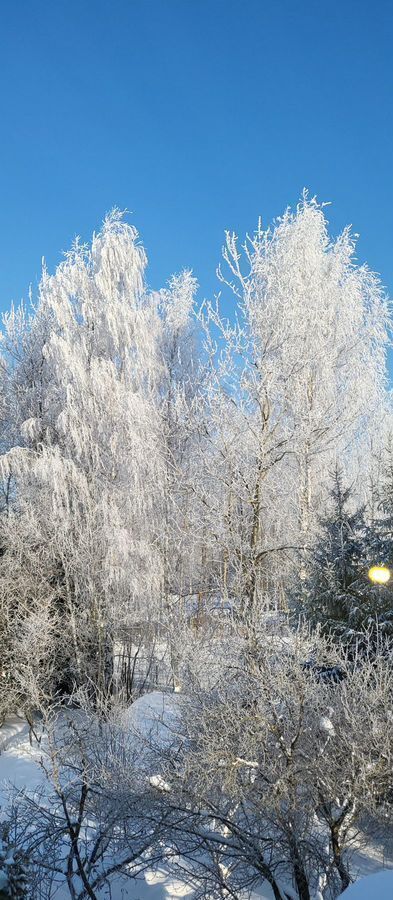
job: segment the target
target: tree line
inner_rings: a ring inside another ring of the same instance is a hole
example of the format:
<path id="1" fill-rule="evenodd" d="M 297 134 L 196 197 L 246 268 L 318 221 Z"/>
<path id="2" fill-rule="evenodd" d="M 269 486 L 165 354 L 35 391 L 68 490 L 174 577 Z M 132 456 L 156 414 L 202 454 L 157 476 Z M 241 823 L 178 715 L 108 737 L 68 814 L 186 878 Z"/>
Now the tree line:
<path id="1" fill-rule="evenodd" d="M 137 232 L 116 209 L 87 246 L 77 241 L 51 276 L 44 266 L 36 301 L 4 314 L 1 345 L 0 718 L 22 709 L 34 734 L 45 727 L 59 840 L 70 842 L 66 879 L 72 898 L 92 897 L 113 871 L 142 871 L 147 858 L 154 860 L 165 834 L 176 860 L 185 859 L 201 897 L 233 897 L 267 879 L 277 900 L 335 897 L 352 878 L 346 856 L 353 829 L 386 813 L 393 743 L 390 726 L 381 726 L 391 695 L 392 588 L 370 583 L 369 565 L 393 561 L 393 511 L 392 416 L 387 367 L 391 330 L 390 304 L 378 277 L 356 260 L 354 239 L 349 229 L 332 239 L 323 207 L 305 193 L 295 211 L 288 210 L 266 230 L 261 223 L 241 247 L 236 235 L 227 232 L 218 274 L 221 289 L 214 301 L 197 302 L 197 281 L 188 269 L 172 277 L 161 291 L 150 289 L 146 277 L 147 260 Z M 124 729 L 119 731 L 118 710 L 154 688 L 178 692 L 181 715 L 169 746 L 149 746 L 162 782 L 159 790 L 134 762 Z M 58 857 L 51 819 L 43 822 L 41 806 L 31 799 L 14 826 L 20 844 L 32 817 L 43 840 L 28 851 L 43 884 L 46 861 Z M 89 727 L 72 720 L 73 743 L 52 724 L 74 706 L 86 711 Z M 95 850 L 81 846 L 84 820 L 96 820 Z M 71 789 L 61 767 L 77 773 Z M 371 728 L 363 736 L 360 710 Z M 92 727 L 100 754 L 89 741 Z"/>

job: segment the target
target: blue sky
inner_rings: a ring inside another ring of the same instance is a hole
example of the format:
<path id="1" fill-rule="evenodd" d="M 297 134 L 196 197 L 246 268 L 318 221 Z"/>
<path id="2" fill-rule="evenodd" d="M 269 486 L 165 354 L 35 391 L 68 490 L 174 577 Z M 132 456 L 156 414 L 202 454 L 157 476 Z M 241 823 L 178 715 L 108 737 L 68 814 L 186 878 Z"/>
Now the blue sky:
<path id="1" fill-rule="evenodd" d="M 321 199 L 334 202 L 328 211 L 334 233 L 349 222 L 361 236 L 357 254 L 380 274 L 389 291 L 393 293 L 393 187 L 392 162 L 393 114 L 393 6 L 383 0 L 292 2 L 285 0 L 61 0 L 55 2 L 0 0 L 0 305 L 3 309 L 27 294 L 28 285 L 37 283 L 43 254 L 52 269 L 77 233 L 87 240 L 112 205 L 129 208 L 149 254 L 149 282 L 156 288 L 181 267 L 192 267 L 201 284 L 201 298 L 217 290 L 215 274 L 225 227 L 243 234 L 254 229 L 259 213 L 266 223 L 296 201 L 305 185 Z"/>

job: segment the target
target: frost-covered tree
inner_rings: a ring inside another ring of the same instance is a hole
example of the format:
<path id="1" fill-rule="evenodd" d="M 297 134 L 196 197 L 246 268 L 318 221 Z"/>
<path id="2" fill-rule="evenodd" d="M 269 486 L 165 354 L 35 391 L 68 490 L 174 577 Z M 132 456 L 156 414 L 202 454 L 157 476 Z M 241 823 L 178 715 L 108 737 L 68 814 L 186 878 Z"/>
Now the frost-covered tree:
<path id="1" fill-rule="evenodd" d="M 59 722 L 59 710 L 54 709 L 44 719 L 41 730 L 41 765 L 46 778 L 44 784 L 31 791 L 27 788 L 21 796 L 11 792 L 12 812 L 9 834 L 7 863 L 23 870 L 18 861 L 28 860 L 28 900 L 39 900 L 65 894 L 74 900 L 97 900 L 114 887 L 114 878 L 124 891 L 127 880 L 140 878 L 147 868 L 159 864 L 166 855 L 165 842 L 168 811 L 146 776 L 140 746 L 131 730 L 121 723 L 121 709 L 109 710 L 104 698 L 105 720 L 103 724 L 103 710 L 96 703 L 94 712 L 80 691 L 78 716 L 63 713 Z M 0 840 L 0 886 L 2 870 L 2 845 Z M 15 891 L 10 890 L 10 897 L 23 897 Z M 16 879 L 8 882 L 13 889 Z"/>
<path id="2" fill-rule="evenodd" d="M 350 621 L 353 605 L 357 608 L 359 599 L 366 586 L 366 528 L 363 509 L 353 509 L 353 500 L 351 488 L 344 486 L 343 474 L 337 466 L 331 478 L 331 486 L 327 516 L 321 519 L 316 544 L 309 552 L 307 568 L 310 577 L 300 582 L 299 608 L 314 625 L 319 624 L 335 629 L 342 627 L 347 628 Z"/>
<path id="3" fill-rule="evenodd" d="M 197 283 L 191 272 L 187 270 L 169 280 L 168 287 L 159 292 L 158 303 L 162 327 L 162 353 L 164 364 L 160 392 L 160 412 L 163 430 L 165 476 L 159 540 L 162 556 L 163 580 L 162 590 L 164 619 L 169 640 L 171 668 L 176 682 L 182 653 L 180 652 L 192 607 L 192 599 L 206 573 L 201 571 L 201 537 L 197 486 L 200 478 L 196 450 L 199 444 L 200 426 L 200 387 L 199 338 L 194 306 Z"/>
<path id="4" fill-rule="evenodd" d="M 34 673 L 35 692 L 68 691 L 89 679 L 102 691 L 121 673 L 126 673 L 127 695 L 132 696 L 142 658 L 145 662 L 144 685 L 157 669 L 156 651 L 159 645 L 167 678 L 183 664 L 174 649 L 182 645 L 186 654 L 189 619 L 200 626 L 205 599 L 231 607 L 250 619 L 260 604 L 284 608 L 298 568 L 304 582 L 307 559 L 328 494 L 326 473 L 338 452 L 352 481 L 364 483 L 373 423 L 384 401 L 388 305 L 378 280 L 366 267 L 354 264 L 354 242 L 349 231 L 331 241 L 323 209 L 305 196 L 294 213 L 287 211 L 271 230 L 258 229 L 241 256 L 235 236 L 228 234 L 224 254 L 227 274 L 220 273 L 221 281 L 232 289 L 238 307 L 225 319 L 216 305 L 206 303 L 200 317 L 206 340 L 202 354 L 194 314 L 195 280 L 188 270 L 173 278 L 162 292 L 149 291 L 145 278 L 146 257 L 135 230 L 115 210 L 89 245 L 76 243 L 52 276 L 44 268 L 37 305 L 30 316 L 23 308 L 5 316 L 1 366 L 2 456 L 0 602 L 8 685 L 16 645 L 46 622 L 48 667 L 39 664 L 42 680 Z M 15 668 L 12 692 L 23 675 Z M 114 643 L 121 663 L 114 663 Z"/>
<path id="5" fill-rule="evenodd" d="M 55 595 L 54 612 L 59 615 L 71 649 L 68 678 L 79 682 L 90 677 L 102 690 L 112 677 L 112 645 L 114 625 L 129 617 L 147 620 L 158 602 L 162 575 L 157 543 L 158 525 L 157 516 L 164 483 L 161 418 L 157 397 L 164 364 L 159 351 L 160 319 L 154 297 L 147 292 L 144 281 L 145 254 L 137 239 L 137 232 L 116 212 L 106 219 L 102 231 L 94 237 L 90 248 L 76 243 L 52 277 L 44 270 L 39 293 L 39 305 L 29 333 L 27 356 L 23 354 L 12 374 L 14 396 L 20 381 L 22 400 L 19 405 L 21 443 L 1 458 L 4 481 L 12 474 L 16 482 L 16 500 L 3 528 L 9 536 L 8 550 L 2 561 L 2 583 L 4 592 L 10 580 L 24 580 L 24 594 L 36 591 L 26 576 L 29 556 L 35 559 L 38 572 L 47 571 L 47 589 Z M 34 333 L 42 322 L 49 323 L 44 340 L 38 340 L 40 380 L 26 378 Z M 19 555 L 14 552 L 10 535 L 17 529 L 21 535 Z"/>
<path id="6" fill-rule="evenodd" d="M 387 562 L 391 562 L 393 543 L 393 439 L 391 431 L 387 436 L 385 445 L 379 453 L 377 459 L 376 473 L 371 487 L 373 502 L 370 518 L 381 545 L 376 551 L 376 555 Z"/>
<path id="7" fill-rule="evenodd" d="M 172 725 L 173 742 L 166 753 L 161 750 L 163 780 L 167 786 L 166 800 L 173 810 L 188 811 L 188 820 L 182 821 L 176 844 L 191 866 L 196 867 L 205 886 L 197 896 L 239 897 L 268 882 L 276 900 L 333 900 L 348 886 L 351 876 L 354 829 L 360 842 L 359 825 L 371 830 L 389 814 L 388 796 L 392 786 L 391 765 L 393 749 L 392 720 L 386 720 L 386 707 L 393 690 L 391 662 L 386 653 L 365 652 L 353 666 L 344 652 L 319 637 L 299 631 L 293 634 L 267 633 L 265 624 L 260 632 L 240 630 L 237 641 L 244 651 L 217 674 L 214 685 L 202 685 L 196 678 L 179 702 L 177 719 Z M 319 679 L 305 664 L 312 652 L 319 661 L 338 665 L 345 676 L 341 681 Z"/>
<path id="8" fill-rule="evenodd" d="M 28 877 L 27 873 L 28 869 L 27 861 L 24 854 L 12 841 L 10 837 L 10 826 L 8 822 L 3 822 L 0 827 L 0 900 L 20 900 L 28 896 Z"/>
<path id="9" fill-rule="evenodd" d="M 374 564 L 383 563 L 386 550 L 375 523 L 367 524 L 365 517 L 365 509 L 357 507 L 351 487 L 345 486 L 342 472 L 337 465 L 333 474 L 326 514 L 320 520 L 315 544 L 307 555 L 306 576 L 301 579 L 297 588 L 297 611 L 304 615 L 314 626 L 319 625 L 332 632 L 341 639 L 353 643 L 358 640 L 361 632 L 377 626 L 379 631 L 390 631 L 393 620 L 393 594 L 390 585 L 373 585 L 368 576 L 368 570 Z"/>
<path id="10" fill-rule="evenodd" d="M 305 547 L 315 533 L 316 515 L 326 497 L 326 470 L 334 463 L 336 452 L 341 454 L 346 469 L 359 464 L 359 447 L 365 460 L 368 438 L 385 397 L 386 375 L 385 360 L 389 320 L 388 304 L 378 279 L 364 266 L 355 265 L 355 241 L 348 228 L 336 239 L 330 239 L 323 208 L 305 195 L 294 214 L 288 210 L 272 229 L 263 230 L 261 224 L 240 253 L 236 236 L 228 233 L 223 253 L 227 273 L 220 270 L 220 279 L 231 288 L 237 303 L 236 312 L 226 319 L 212 303 L 206 307 L 204 320 L 212 366 L 209 394 L 209 426 L 216 489 L 212 491 L 212 530 L 231 571 L 232 590 L 249 606 L 282 590 L 281 575 L 292 547 Z"/>
<path id="11" fill-rule="evenodd" d="M 160 410 L 163 426 L 165 462 L 165 501 L 162 519 L 162 532 L 165 537 L 164 556 L 164 596 L 169 607 L 171 595 L 181 596 L 188 589 L 192 578 L 194 541 L 194 481 L 193 454 L 198 428 L 198 398 L 199 372 L 197 322 L 194 311 L 195 294 L 197 283 L 191 272 L 187 270 L 170 280 L 168 287 L 160 292 L 158 299 L 162 325 L 163 376 L 160 388 Z"/>

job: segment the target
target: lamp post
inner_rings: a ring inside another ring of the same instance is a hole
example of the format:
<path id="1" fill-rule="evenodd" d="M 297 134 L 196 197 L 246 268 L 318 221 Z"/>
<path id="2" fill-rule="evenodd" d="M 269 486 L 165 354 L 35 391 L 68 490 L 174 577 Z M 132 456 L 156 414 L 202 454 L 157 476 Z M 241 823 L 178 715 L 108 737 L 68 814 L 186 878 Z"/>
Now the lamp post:
<path id="1" fill-rule="evenodd" d="M 374 565 L 368 570 L 368 576 L 371 581 L 375 584 L 384 585 L 388 583 L 391 577 L 392 573 L 390 569 L 384 564 Z"/>

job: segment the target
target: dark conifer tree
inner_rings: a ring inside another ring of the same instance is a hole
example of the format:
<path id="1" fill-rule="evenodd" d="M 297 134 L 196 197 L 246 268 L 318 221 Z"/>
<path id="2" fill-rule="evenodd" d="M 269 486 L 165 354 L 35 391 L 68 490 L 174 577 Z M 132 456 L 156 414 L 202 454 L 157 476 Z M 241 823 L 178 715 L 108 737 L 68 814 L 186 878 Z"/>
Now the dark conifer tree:
<path id="1" fill-rule="evenodd" d="M 393 590 L 390 582 L 386 585 L 372 584 L 368 575 L 371 565 L 389 563 L 392 545 L 391 536 L 393 524 L 393 467 L 392 472 L 392 512 L 390 526 L 388 516 L 369 524 L 365 521 L 365 509 L 355 505 L 351 487 L 344 485 L 341 470 L 337 467 L 333 474 L 327 515 L 320 522 L 319 537 L 307 560 L 307 576 L 296 590 L 296 607 L 315 626 L 319 624 L 347 643 L 356 640 L 365 629 L 378 629 L 386 633 L 393 630 Z"/>

